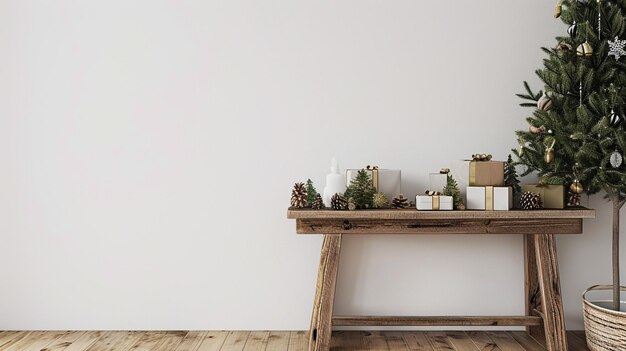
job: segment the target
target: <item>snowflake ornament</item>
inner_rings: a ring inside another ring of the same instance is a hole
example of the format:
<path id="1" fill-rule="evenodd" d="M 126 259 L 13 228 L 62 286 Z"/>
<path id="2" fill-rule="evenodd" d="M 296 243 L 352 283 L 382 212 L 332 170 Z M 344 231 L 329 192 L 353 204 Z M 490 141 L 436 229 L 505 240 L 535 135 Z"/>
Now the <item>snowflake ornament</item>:
<path id="1" fill-rule="evenodd" d="M 608 56 L 613 55 L 617 61 L 618 60 L 623 56 L 626 56 L 626 50 L 625 52 L 624 48 L 626 45 L 626 40 L 619 40 L 618 36 L 616 36 L 614 41 L 608 41 L 609 45 L 609 51 Z"/>

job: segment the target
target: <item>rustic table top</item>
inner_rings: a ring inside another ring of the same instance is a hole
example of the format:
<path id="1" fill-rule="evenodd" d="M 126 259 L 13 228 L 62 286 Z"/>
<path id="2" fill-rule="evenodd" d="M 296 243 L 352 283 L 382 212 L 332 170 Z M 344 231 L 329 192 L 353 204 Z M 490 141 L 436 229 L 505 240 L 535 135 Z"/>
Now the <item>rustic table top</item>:
<path id="1" fill-rule="evenodd" d="M 442 219 L 446 220 L 457 219 L 500 219 L 504 220 L 508 219 L 512 220 L 553 219 L 576 219 L 595 218 L 595 210 L 581 207 L 563 209 L 523 211 L 525 210 L 495 211 L 466 210 L 462 211 L 419 211 L 415 209 L 390 209 L 345 211 L 301 209 L 289 208 L 286 216 L 290 219 L 354 219 L 385 220 L 399 220 Z"/>

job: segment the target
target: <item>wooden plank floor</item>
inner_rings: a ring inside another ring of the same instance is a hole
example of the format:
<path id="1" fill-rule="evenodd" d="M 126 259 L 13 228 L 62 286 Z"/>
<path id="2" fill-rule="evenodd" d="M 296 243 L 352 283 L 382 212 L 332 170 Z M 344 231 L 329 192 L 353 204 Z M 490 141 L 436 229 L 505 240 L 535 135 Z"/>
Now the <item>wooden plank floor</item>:
<path id="1" fill-rule="evenodd" d="M 0 335 L 0 350 L 7 351 L 169 351 L 306 351 L 307 332 L 302 331 L 144 331 L 2 331 Z M 456 331 L 452 332 L 438 331 L 334 331 L 331 350 L 370 350 L 437 351 L 441 350 L 464 351 L 490 350 L 495 351 L 542 351 L 546 349 L 524 332 L 508 331 L 470 332 Z M 583 332 L 571 332 L 567 333 L 571 351 L 582 351 L 586 349 Z"/>

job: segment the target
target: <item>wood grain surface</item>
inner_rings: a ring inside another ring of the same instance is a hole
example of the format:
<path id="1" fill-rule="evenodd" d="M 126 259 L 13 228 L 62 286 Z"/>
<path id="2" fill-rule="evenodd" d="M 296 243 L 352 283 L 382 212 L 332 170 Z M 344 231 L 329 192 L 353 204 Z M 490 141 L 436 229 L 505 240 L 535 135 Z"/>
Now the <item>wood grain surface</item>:
<path id="1" fill-rule="evenodd" d="M 566 339 L 564 315 L 562 303 L 558 264 L 555 239 L 553 235 L 546 235 L 543 234 L 534 236 L 535 248 L 537 263 L 539 283 L 542 300 L 542 308 L 544 324 L 546 347 L 549 351 L 567 351 L 567 343 Z"/>
<path id="2" fill-rule="evenodd" d="M 579 219 L 590 218 L 595 218 L 595 210 L 583 208 L 579 208 L 558 210 L 541 210 L 525 211 L 521 210 L 499 211 L 476 211 L 472 210 L 460 211 L 418 211 L 415 209 L 401 209 L 367 210 L 345 211 L 326 210 L 296 209 L 290 208 L 287 212 L 287 218 L 292 219 L 538 219 L 575 218 Z"/>
<path id="3" fill-rule="evenodd" d="M 333 326 L 537 326 L 542 325 L 542 321 L 540 317 L 534 316 L 333 316 Z"/>
<path id="4" fill-rule="evenodd" d="M 311 321 L 309 339 L 309 351 L 324 351 L 329 349 L 330 345 L 332 329 L 332 319 L 335 291 L 339 262 L 341 243 L 341 235 L 333 234 L 324 235 L 324 240 L 322 245 L 321 254 Z"/>
<path id="5" fill-rule="evenodd" d="M 161 350 L 180 351 L 234 351 L 245 350 L 274 351 L 303 351 L 307 349 L 307 331 L 147 331 L 143 332 L 113 331 L 5 331 L 0 333 L 0 350 L 15 351 L 33 350 L 40 351 L 89 351 L 100 350 L 119 351 L 138 350 L 157 351 Z M 489 350 L 496 351 L 545 351 L 546 349 L 526 333 L 521 331 L 427 331 L 335 331 L 332 335 L 331 351 L 385 350 L 392 351 L 428 351 L 441 350 L 464 351 Z M 587 351 L 583 332 L 568 332 L 569 351 Z"/>

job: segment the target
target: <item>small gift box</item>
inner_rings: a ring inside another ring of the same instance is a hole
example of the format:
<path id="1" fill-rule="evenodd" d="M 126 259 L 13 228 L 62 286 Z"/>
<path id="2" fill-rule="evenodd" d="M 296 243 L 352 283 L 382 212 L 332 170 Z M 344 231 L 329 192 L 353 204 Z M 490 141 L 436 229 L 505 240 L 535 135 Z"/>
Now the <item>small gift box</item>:
<path id="1" fill-rule="evenodd" d="M 469 186 L 500 186 L 504 185 L 504 162 L 498 161 L 470 161 L 469 166 Z"/>
<path id="2" fill-rule="evenodd" d="M 508 187 L 480 186 L 469 186 L 466 190 L 466 197 L 467 203 L 466 208 L 469 210 L 509 210 L 512 206 L 513 201 L 512 188 Z"/>
<path id="3" fill-rule="evenodd" d="M 435 195 L 431 196 L 427 195 L 416 195 L 416 206 L 417 210 L 453 210 L 453 200 L 452 196 Z"/>
<path id="4" fill-rule="evenodd" d="M 430 173 L 429 176 L 429 188 L 427 189 L 434 191 L 442 192 L 444 188 L 447 184 L 447 178 L 448 174 L 446 173 Z"/>
<path id="5" fill-rule="evenodd" d="M 504 162 L 491 160 L 491 155 L 487 154 L 474 154 L 471 161 L 469 161 L 469 186 L 504 186 Z"/>
<path id="6" fill-rule="evenodd" d="M 533 185 L 522 185 L 523 193 L 528 191 L 540 194 L 543 202 L 543 208 L 550 209 L 564 209 L 564 189 L 563 185 L 546 185 L 537 184 Z"/>
<path id="7" fill-rule="evenodd" d="M 384 169 L 380 169 L 376 166 L 368 166 L 364 169 L 371 175 L 373 186 L 375 187 L 377 192 L 384 193 L 389 200 L 393 199 L 393 197 L 401 193 L 401 170 Z M 346 174 L 347 184 L 350 184 L 351 180 L 355 178 L 359 169 L 347 169 Z"/>

